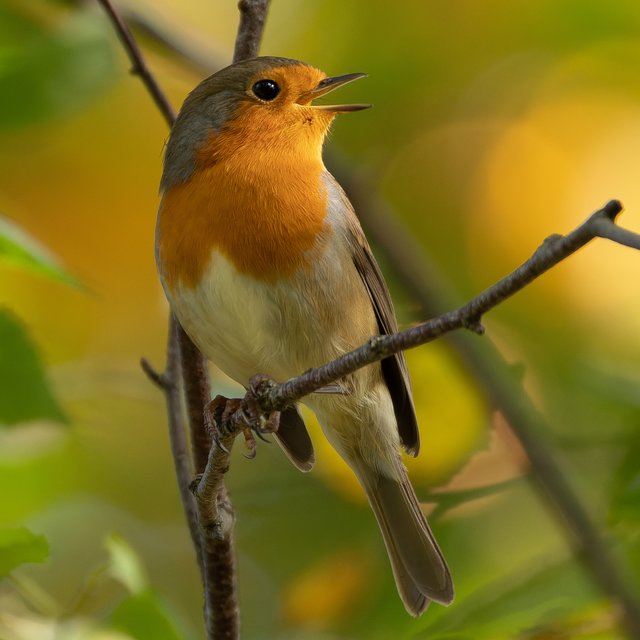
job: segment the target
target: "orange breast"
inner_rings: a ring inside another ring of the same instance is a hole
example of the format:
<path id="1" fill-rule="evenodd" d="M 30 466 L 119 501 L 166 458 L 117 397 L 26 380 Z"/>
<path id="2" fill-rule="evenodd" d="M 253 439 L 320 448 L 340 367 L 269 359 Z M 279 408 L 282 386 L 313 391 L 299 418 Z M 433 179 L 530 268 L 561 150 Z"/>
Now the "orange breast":
<path id="1" fill-rule="evenodd" d="M 213 251 L 217 249 L 229 259 L 240 272 L 267 281 L 285 277 L 306 265 L 331 231 L 325 221 L 327 194 L 321 177 L 324 165 L 318 160 L 301 162 L 299 158 L 282 159 L 276 162 L 271 158 L 257 156 L 254 152 L 251 164 L 243 163 L 242 153 L 236 159 L 219 162 L 202 162 L 190 180 L 172 188 L 164 195 L 158 223 L 158 258 L 165 281 L 170 287 L 179 283 L 191 287 L 196 287 L 210 262 Z"/>

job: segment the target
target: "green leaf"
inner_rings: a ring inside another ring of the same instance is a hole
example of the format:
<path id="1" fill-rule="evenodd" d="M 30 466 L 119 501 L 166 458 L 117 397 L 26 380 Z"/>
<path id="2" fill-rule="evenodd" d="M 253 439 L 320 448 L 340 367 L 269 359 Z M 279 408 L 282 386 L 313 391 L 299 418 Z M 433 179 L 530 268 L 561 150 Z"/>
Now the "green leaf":
<path id="1" fill-rule="evenodd" d="M 28 10 L 5 5 L 0 7 L 0 103 L 0 128 L 22 126 L 79 109 L 100 91 L 114 74 L 114 57 L 105 22 L 99 19 L 94 12 L 78 11 L 69 14 L 65 19 L 43 22 L 29 16 Z"/>
<path id="2" fill-rule="evenodd" d="M 143 592 L 147 587 L 148 583 L 142 563 L 136 551 L 118 534 L 112 533 L 107 538 L 105 544 L 110 557 L 109 570 L 110 575 L 120 582 L 134 595 Z"/>
<path id="3" fill-rule="evenodd" d="M 8 575 L 11 571 L 22 564 L 29 563 L 43 562 L 48 558 L 49 552 L 48 544 L 44 536 L 40 535 L 34 534 L 25 528 L 17 528 L 15 529 L 0 529 L 0 578 Z"/>
<path id="4" fill-rule="evenodd" d="M 109 626 L 138 640 L 146 640 L 150 638 L 157 640 L 183 640 L 185 636 L 177 627 L 166 603 L 151 589 L 141 560 L 134 548 L 119 534 L 113 533 L 107 537 L 105 544 L 110 557 L 108 571 L 112 577 L 124 585 L 131 595 L 118 606 L 109 619 Z"/>
<path id="5" fill-rule="evenodd" d="M 37 274 L 80 288 L 84 288 L 76 279 L 62 268 L 54 256 L 41 244 L 5 216 L 0 215 L 0 261 L 10 264 Z"/>
<path id="6" fill-rule="evenodd" d="M 43 367 L 35 347 L 29 338 L 24 328 L 15 316 L 7 310 L 0 309 L 0 425 L 13 425 L 37 419 L 47 419 L 66 423 L 66 418 L 62 410 L 49 388 Z"/>
<path id="7" fill-rule="evenodd" d="M 114 628 L 127 634 L 137 640 L 147 640 L 151 638 L 155 640 L 183 640 L 184 636 L 179 630 L 169 614 L 166 604 L 151 590 L 146 590 L 129 598 L 119 605 L 111 617 L 111 623 Z"/>

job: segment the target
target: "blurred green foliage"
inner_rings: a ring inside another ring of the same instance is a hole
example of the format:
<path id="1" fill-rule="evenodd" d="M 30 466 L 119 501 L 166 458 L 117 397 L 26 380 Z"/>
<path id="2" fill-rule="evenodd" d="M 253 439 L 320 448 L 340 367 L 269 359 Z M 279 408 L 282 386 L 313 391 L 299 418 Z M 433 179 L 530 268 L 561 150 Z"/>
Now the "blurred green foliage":
<path id="1" fill-rule="evenodd" d="M 79 11 L 56 24 L 34 19 L 34 14 L 18 3 L 0 4 L 0 94 L 4 98 L 0 102 L 0 127 L 7 128 L 22 126 L 80 109 L 112 79 L 114 70 L 114 56 L 105 31 L 89 12 Z"/>
<path id="2" fill-rule="evenodd" d="M 54 257 L 50 255 L 48 251 L 27 234 L 22 231 L 19 227 L 6 218 L 0 216 L 0 263 L 12 265 L 25 270 L 76 286 L 80 286 L 80 283 L 62 268 Z"/>
<path id="3" fill-rule="evenodd" d="M 137 368 L 140 354 L 162 363 L 167 310 L 153 270 L 153 228 L 165 124 L 136 79 L 132 79 L 112 29 L 96 7 L 44 0 L 0 0 L 0 210 L 15 222 L 0 219 L 0 239 L 0 564 L 9 577 L 0 584 L 0 638 L 10 640 L 73 639 L 193 639 L 202 637 L 200 579 L 179 504 L 167 442 L 163 401 Z M 262 52 L 301 58 L 333 74 L 365 70 L 369 80 L 344 89 L 344 99 L 376 103 L 372 111 L 338 119 L 330 143 L 358 170 L 375 177 L 372 183 L 448 280 L 454 298 L 465 299 L 515 267 L 550 233 L 568 231 L 608 198 L 619 197 L 628 207 L 620 222 L 640 230 L 640 191 L 638 182 L 640 6 L 632 0 L 544 0 L 534 3 L 416 0 L 405 3 L 273 0 Z M 256 461 L 246 462 L 238 445 L 228 479 L 238 517 L 237 542 L 243 638 L 427 638 L 441 640 L 623 639 L 618 608 L 605 597 L 570 547 L 563 524 L 529 483 L 527 460 L 508 428 L 451 349 L 442 343 L 415 350 L 409 357 L 424 446 L 411 472 L 419 495 L 437 502 L 432 523 L 453 571 L 458 598 L 448 610 L 434 605 L 418 621 L 407 617 L 397 597 L 379 534 L 361 495 L 315 429 L 318 469 L 302 478 L 273 446 L 261 446 Z M 605 536 L 626 578 L 640 591 L 640 439 L 639 257 L 635 252 L 603 242 L 593 244 L 486 318 L 487 329 L 549 425 L 547 440 Z M 172 35 L 226 64 L 236 28 L 236 3 L 162 1 L 128 4 Z M 200 78 L 188 67 L 143 39 L 151 64 L 176 105 Z M 390 278 L 401 322 L 417 321 L 413 300 Z M 216 375 L 216 392 L 234 394 L 234 387 Z M 43 246 L 63 258 L 65 269 Z"/>
<path id="4" fill-rule="evenodd" d="M 40 418 L 48 418 L 57 421 L 64 421 L 64 413 L 49 389 L 43 368 L 38 356 L 37 352 L 20 322 L 9 312 L 0 310 L 0 341 L 3 347 L 0 353 L 0 377 L 2 381 L 3 393 L 0 403 L 0 424 L 8 426 Z"/>
<path id="5" fill-rule="evenodd" d="M 23 527 L 15 529 L 4 529 L 0 530 L 0 577 L 5 577 L 14 569 L 19 566 L 26 563 L 43 562 L 48 556 L 48 546 L 44 536 L 34 534 Z"/>

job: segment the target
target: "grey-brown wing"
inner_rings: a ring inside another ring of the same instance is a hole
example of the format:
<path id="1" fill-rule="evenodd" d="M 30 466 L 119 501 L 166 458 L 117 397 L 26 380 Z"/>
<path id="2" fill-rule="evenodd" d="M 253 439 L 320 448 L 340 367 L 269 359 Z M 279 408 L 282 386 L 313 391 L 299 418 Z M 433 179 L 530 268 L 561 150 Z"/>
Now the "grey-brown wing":
<path id="1" fill-rule="evenodd" d="M 365 285 L 374 308 L 380 334 L 389 334 L 397 331 L 397 323 L 390 295 L 382 274 L 365 237 L 357 217 L 344 193 L 331 176 L 332 186 L 344 201 L 344 206 L 348 216 L 348 240 L 351 246 L 354 264 Z M 401 443 L 409 454 L 416 456 L 419 450 L 419 434 L 411 390 L 411 384 L 404 354 L 401 352 L 381 361 L 382 373 L 390 393 L 398 426 Z"/>
<path id="2" fill-rule="evenodd" d="M 274 433 L 275 438 L 282 448 L 287 456 L 298 469 L 305 472 L 309 471 L 313 467 L 315 460 L 313 445 L 303 420 L 295 406 L 286 408 L 281 414 L 279 427 L 276 433 Z"/>

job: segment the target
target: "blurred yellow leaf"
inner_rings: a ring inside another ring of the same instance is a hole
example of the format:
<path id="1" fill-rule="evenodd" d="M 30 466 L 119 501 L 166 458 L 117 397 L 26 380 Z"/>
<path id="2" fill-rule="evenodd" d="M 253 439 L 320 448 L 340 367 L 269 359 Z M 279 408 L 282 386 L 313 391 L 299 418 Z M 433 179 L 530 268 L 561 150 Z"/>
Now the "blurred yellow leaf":
<path id="1" fill-rule="evenodd" d="M 308 568 L 296 577 L 286 589 L 283 596 L 284 619 L 291 624 L 330 624 L 352 614 L 352 609 L 361 599 L 367 588 L 370 576 L 365 562 L 357 552 L 343 553 L 323 559 L 318 563 Z"/>
<path id="2" fill-rule="evenodd" d="M 408 351 L 406 355 L 413 382 L 413 394 L 421 436 L 421 452 L 417 458 L 404 458 L 415 484 L 438 485 L 447 481 L 487 439 L 488 413 L 486 405 L 477 388 L 442 344 L 431 344 L 424 347 Z"/>

